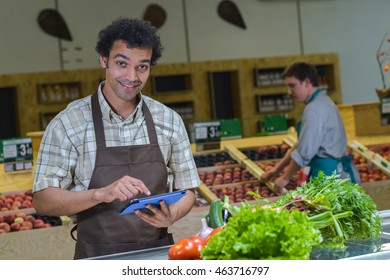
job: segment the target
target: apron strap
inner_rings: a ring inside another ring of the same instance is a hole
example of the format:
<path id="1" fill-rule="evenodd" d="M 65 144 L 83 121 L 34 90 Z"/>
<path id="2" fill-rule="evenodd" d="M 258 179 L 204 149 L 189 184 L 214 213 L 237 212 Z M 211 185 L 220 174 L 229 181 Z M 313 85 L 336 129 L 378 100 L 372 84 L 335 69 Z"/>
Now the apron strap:
<path id="1" fill-rule="evenodd" d="M 74 233 L 77 231 L 78 225 L 77 223 L 71 230 L 70 233 L 72 239 L 76 241 L 77 241 L 77 239 L 74 235 Z"/>
<path id="2" fill-rule="evenodd" d="M 347 173 L 348 173 L 350 178 L 351 182 L 355 184 L 356 183 L 355 176 L 355 175 L 352 168 L 352 160 L 353 156 L 343 156 L 342 158 L 341 156 L 341 161 L 343 170 Z"/>
<path id="3" fill-rule="evenodd" d="M 104 129 L 102 119 L 102 114 L 100 109 L 98 97 L 98 93 L 96 92 L 91 96 L 92 108 L 92 114 L 94 126 L 96 142 L 98 148 L 105 148 L 106 146 L 105 140 Z M 148 107 L 144 101 L 142 101 L 142 108 L 144 115 L 148 133 L 150 144 L 158 144 L 157 136 L 154 122 L 152 116 Z"/>
<path id="4" fill-rule="evenodd" d="M 94 128 L 97 147 L 97 149 L 106 147 L 104 131 L 102 119 L 102 114 L 100 109 L 98 97 L 98 93 L 96 92 L 91 96 L 92 113 Z"/>

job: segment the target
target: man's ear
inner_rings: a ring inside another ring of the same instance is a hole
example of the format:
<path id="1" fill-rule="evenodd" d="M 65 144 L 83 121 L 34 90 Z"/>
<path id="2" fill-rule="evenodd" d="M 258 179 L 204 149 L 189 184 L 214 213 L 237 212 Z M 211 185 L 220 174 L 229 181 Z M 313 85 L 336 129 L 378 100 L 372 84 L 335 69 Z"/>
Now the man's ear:
<path id="1" fill-rule="evenodd" d="M 309 78 L 305 78 L 304 82 L 305 81 L 306 82 L 306 86 L 310 86 L 309 85 L 311 86 L 312 84 Z"/>
<path id="2" fill-rule="evenodd" d="M 108 61 L 107 57 L 100 56 L 99 61 L 102 68 L 108 68 L 107 59 Z"/>

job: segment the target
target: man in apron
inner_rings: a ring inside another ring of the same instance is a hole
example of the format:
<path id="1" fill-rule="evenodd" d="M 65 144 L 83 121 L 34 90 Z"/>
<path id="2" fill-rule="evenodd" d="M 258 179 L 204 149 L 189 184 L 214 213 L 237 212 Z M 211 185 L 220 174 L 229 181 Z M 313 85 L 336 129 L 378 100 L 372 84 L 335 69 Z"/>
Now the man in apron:
<path id="1" fill-rule="evenodd" d="M 187 133 L 182 120 L 176 112 L 141 93 L 149 77 L 151 68 L 161 56 L 162 47 L 155 29 L 149 22 L 133 19 L 119 18 L 100 32 L 96 49 L 100 56 L 100 63 L 106 74 L 105 81 L 101 82 L 96 93 L 73 102 L 63 111 L 58 114 L 48 126 L 43 136 L 37 161 L 33 188 L 34 194 L 34 206 L 39 213 L 47 215 L 77 215 L 77 241 L 74 259 L 87 258 L 173 244 L 172 236 L 168 233 L 167 228 L 191 211 L 195 197 L 193 189 L 200 184 Z M 136 210 L 135 214 L 119 215 L 120 210 L 132 199 L 169 192 L 173 189 L 188 189 L 187 194 L 176 203 L 168 206 L 164 201 L 160 201 L 160 207 L 149 205 L 147 211 Z"/>
<path id="2" fill-rule="evenodd" d="M 281 161 L 271 170 L 262 175 L 263 180 L 272 180 L 275 184 L 276 191 L 281 194 L 286 192 L 285 186 L 289 183 L 290 179 L 303 167 L 310 166 L 310 172 L 309 177 L 316 177 L 319 171 L 323 172 L 327 175 L 331 175 L 335 172 L 339 174 L 345 174 L 350 177 L 353 182 L 355 182 L 355 175 L 352 168 L 351 157 L 344 157 L 347 146 L 347 140 L 343 122 L 340 115 L 337 107 L 334 103 L 327 95 L 326 90 L 320 88 L 318 84 L 318 75 L 315 67 L 309 63 L 301 62 L 296 62 L 286 69 L 282 75 L 284 81 L 288 88 L 288 94 L 298 102 L 305 103 L 305 108 L 303 112 L 302 119 L 297 125 L 298 140 L 297 144 L 292 147 Z M 283 171 L 282 175 L 277 177 Z"/>

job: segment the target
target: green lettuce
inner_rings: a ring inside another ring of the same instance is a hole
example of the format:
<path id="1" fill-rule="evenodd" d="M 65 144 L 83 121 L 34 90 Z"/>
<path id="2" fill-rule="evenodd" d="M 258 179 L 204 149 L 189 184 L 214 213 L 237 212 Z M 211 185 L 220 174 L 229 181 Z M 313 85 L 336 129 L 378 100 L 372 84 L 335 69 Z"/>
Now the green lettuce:
<path id="1" fill-rule="evenodd" d="M 243 204 L 237 212 L 231 217 L 226 225 L 218 234 L 214 235 L 203 249 L 201 256 L 203 260 L 238 260 L 242 259 L 271 260 L 304 260 L 309 259 L 310 253 L 315 246 L 322 242 L 322 237 L 320 231 L 313 224 L 305 213 L 299 211 L 275 210 L 256 205 Z"/>

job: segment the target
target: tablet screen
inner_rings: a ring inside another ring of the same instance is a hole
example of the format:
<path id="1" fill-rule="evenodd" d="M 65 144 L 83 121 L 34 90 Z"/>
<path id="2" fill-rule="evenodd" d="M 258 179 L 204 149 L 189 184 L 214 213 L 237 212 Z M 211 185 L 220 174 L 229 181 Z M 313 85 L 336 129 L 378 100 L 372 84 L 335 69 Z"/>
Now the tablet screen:
<path id="1" fill-rule="evenodd" d="M 169 205 L 172 204 L 176 202 L 186 194 L 186 190 L 181 190 L 173 192 L 161 194 L 147 197 L 138 199 L 134 199 L 129 202 L 120 212 L 120 215 L 128 214 L 132 213 L 136 210 L 143 210 L 147 209 L 146 206 L 147 204 L 151 204 L 155 206 L 159 206 L 159 201 L 164 200 L 168 206 Z"/>

